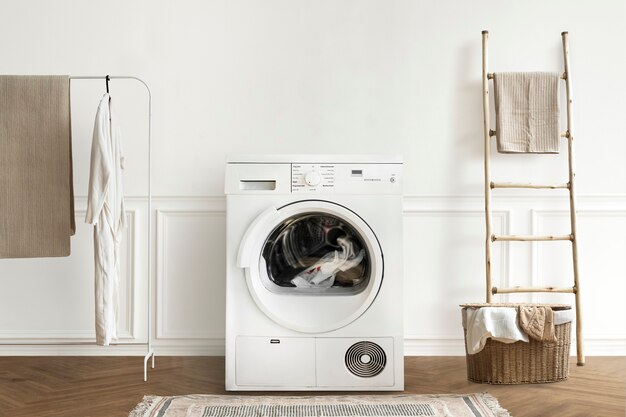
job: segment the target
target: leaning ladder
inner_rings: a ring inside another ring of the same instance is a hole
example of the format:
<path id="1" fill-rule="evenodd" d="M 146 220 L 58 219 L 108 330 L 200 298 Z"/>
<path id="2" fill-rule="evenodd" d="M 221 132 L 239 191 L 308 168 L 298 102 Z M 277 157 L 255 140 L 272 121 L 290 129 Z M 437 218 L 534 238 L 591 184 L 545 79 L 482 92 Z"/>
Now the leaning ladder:
<path id="1" fill-rule="evenodd" d="M 572 107 L 573 103 L 569 59 L 568 32 L 562 32 L 562 38 L 564 64 L 565 70 L 561 77 L 565 81 L 566 87 L 567 113 L 567 129 L 559 134 L 568 140 L 568 155 L 569 181 L 564 184 L 551 184 L 547 185 L 523 183 L 499 183 L 491 181 L 490 164 L 490 145 L 491 137 L 495 136 L 496 132 L 490 129 L 489 80 L 493 78 L 493 73 L 488 73 L 488 31 L 482 31 L 482 73 L 483 95 L 484 129 L 484 158 L 486 241 L 485 249 L 486 261 L 486 302 L 491 304 L 492 294 L 548 292 L 546 293 L 573 293 L 575 297 L 576 327 L 577 365 L 583 366 L 585 362 L 582 334 L 582 314 L 581 310 L 576 223 L 575 188 L 574 137 L 572 118 Z M 492 243 L 507 241 L 570 241 L 572 246 L 574 285 L 570 287 L 523 287 L 499 288 L 492 285 L 491 262 L 491 253 Z M 571 233 L 569 235 L 555 236 L 550 235 L 544 236 L 498 235 L 492 234 L 491 190 L 500 188 L 557 189 L 569 189 L 569 197 Z"/>

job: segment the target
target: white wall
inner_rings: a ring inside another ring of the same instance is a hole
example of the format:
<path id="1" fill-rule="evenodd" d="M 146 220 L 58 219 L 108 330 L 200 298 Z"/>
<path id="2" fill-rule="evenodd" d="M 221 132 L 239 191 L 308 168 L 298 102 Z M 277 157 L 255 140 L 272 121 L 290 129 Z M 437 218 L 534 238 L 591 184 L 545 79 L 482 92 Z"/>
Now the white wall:
<path id="1" fill-rule="evenodd" d="M 621 0 L 588 2 L 554 1 L 292 1 L 90 1 L 0 0 L 0 74 L 98 74 L 137 75 L 147 81 L 153 93 L 155 224 L 155 342 L 158 354 L 219 354 L 223 352 L 224 229 L 223 168 L 227 153 L 400 153 L 406 162 L 406 325 L 408 354 L 462 354 L 458 303 L 481 300 L 484 294 L 480 30 L 490 29 L 491 70 L 562 70 L 561 30 L 570 33 L 577 145 L 581 273 L 588 354 L 626 354 L 626 322 L 614 319 L 626 316 L 626 140 L 622 122 L 626 109 L 625 3 Z M 68 260 L 0 260 L 0 342 L 88 341 L 93 336 L 92 263 L 89 228 L 83 224 L 73 242 L 73 254 Z M 145 341 L 146 189 L 146 100 L 141 85 L 127 81 L 113 81 L 111 87 L 123 126 L 128 167 L 126 181 L 132 223 L 126 247 L 122 325 L 125 343 Z M 567 244 L 519 244 L 497 246 L 494 262 L 495 283 L 569 285 L 572 274 Z M 520 234 L 567 231 L 565 198 L 541 192 L 503 193 L 506 197 L 495 200 L 495 229 Z M 84 212 L 91 129 L 97 102 L 104 90 L 104 82 L 74 81 L 72 87 L 76 194 L 79 221 Z M 506 156 L 493 154 L 493 178 L 505 180 L 563 181 L 566 173 L 566 156 Z M 95 353 L 108 354 L 141 353 L 143 348 L 7 347 L 0 349 L 5 354 Z"/>

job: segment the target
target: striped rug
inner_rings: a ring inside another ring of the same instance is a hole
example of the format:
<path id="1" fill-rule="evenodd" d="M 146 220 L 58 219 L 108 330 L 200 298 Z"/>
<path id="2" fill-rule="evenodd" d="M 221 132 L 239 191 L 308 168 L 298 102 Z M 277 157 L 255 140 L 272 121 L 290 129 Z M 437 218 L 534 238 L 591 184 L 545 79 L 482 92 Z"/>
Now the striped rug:
<path id="1" fill-rule="evenodd" d="M 509 413 L 499 405 L 497 399 L 487 393 L 476 393 L 456 395 L 400 395 L 336 396 L 239 396 L 193 395 L 166 397 L 156 396 L 146 396 L 129 415 L 129 417 L 420 417 L 424 416 L 443 417 L 510 417 Z"/>

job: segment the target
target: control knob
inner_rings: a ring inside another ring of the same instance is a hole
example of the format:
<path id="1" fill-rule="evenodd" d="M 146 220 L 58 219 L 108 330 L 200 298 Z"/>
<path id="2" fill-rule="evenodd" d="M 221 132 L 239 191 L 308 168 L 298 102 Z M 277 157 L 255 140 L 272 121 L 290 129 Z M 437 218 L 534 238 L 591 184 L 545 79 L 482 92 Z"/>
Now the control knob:
<path id="1" fill-rule="evenodd" d="M 317 186 L 321 181 L 321 176 L 318 172 L 314 171 L 309 171 L 311 172 L 306 173 L 304 178 L 305 182 L 308 186 Z"/>

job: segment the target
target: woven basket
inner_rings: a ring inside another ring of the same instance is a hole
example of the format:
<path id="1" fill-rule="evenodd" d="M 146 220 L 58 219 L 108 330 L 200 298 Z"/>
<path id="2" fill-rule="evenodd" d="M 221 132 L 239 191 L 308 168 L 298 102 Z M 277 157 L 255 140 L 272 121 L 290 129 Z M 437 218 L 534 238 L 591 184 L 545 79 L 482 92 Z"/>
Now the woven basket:
<path id="1" fill-rule="evenodd" d="M 531 339 L 528 343 L 520 341 L 508 344 L 488 339 L 483 350 L 475 354 L 468 354 L 466 349 L 467 374 L 468 380 L 479 383 L 500 384 L 517 384 L 557 382 L 567 379 L 569 374 L 569 361 L 571 322 L 555 325 L 556 342 L 542 342 Z M 465 337 L 467 332 L 464 330 Z"/>

